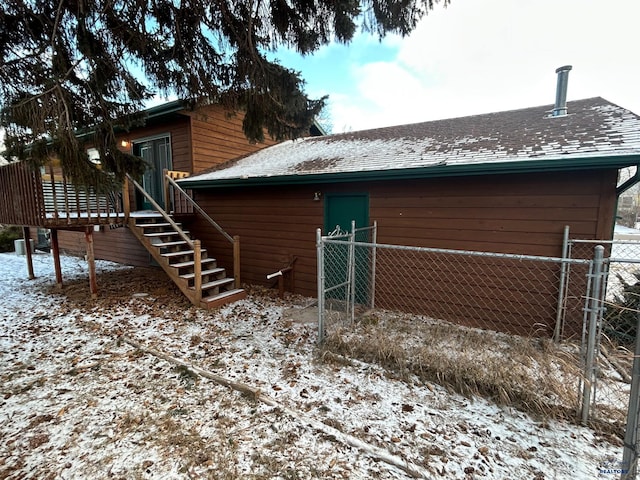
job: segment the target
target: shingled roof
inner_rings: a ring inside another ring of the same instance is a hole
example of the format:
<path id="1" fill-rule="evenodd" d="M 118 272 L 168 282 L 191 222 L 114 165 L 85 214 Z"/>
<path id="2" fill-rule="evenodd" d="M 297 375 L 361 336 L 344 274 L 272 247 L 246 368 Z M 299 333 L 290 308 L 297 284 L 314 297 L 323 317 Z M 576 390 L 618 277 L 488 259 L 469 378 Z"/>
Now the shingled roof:
<path id="1" fill-rule="evenodd" d="M 616 168 L 640 163 L 640 116 L 601 98 L 597 97 L 570 102 L 568 116 L 550 117 L 553 105 L 383 128 L 284 142 L 230 162 L 216 169 L 180 181 L 185 187 L 198 188 L 250 184 L 278 184 L 459 175 L 592 168 Z"/>

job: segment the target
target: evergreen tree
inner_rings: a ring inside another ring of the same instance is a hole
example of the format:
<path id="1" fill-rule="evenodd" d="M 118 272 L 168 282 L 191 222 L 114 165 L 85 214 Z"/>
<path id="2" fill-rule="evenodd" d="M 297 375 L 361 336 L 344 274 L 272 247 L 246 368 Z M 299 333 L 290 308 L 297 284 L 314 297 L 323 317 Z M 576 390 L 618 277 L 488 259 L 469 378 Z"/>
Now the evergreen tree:
<path id="1" fill-rule="evenodd" d="M 381 37 L 388 33 L 409 34 L 420 19 L 437 0 L 3 0 L 0 15 L 0 123 L 6 130 L 6 156 L 41 164 L 53 155 L 59 158 L 65 172 L 76 181 L 96 186 L 111 178 L 122 179 L 125 173 L 140 174 L 144 168 L 141 160 L 118 151 L 115 144 L 115 131 L 126 130 L 145 121 L 139 114 L 146 102 L 155 95 L 177 97 L 185 100 L 189 107 L 215 102 L 235 111 L 241 109 L 246 112 L 243 128 L 246 136 L 253 141 L 263 140 L 264 129 L 275 139 L 294 138 L 307 130 L 315 115 L 322 109 L 325 99 L 309 99 L 304 92 L 304 83 L 298 73 L 266 59 L 265 52 L 286 45 L 308 55 L 330 41 L 349 42 L 359 26 Z M 100 153 L 103 169 L 97 170 L 87 157 L 85 142 L 91 142 Z"/>

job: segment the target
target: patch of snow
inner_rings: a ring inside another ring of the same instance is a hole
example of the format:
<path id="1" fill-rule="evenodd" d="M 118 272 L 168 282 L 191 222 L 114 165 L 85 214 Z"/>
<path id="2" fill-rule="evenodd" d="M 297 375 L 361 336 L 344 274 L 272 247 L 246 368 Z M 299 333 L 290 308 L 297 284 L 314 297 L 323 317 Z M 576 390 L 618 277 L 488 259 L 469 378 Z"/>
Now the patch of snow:
<path id="1" fill-rule="evenodd" d="M 619 224 L 616 224 L 614 228 L 614 236 L 617 235 L 640 235 L 640 231 L 639 229 L 627 227 Z"/>
<path id="2" fill-rule="evenodd" d="M 620 459 L 622 448 L 588 429 L 562 422 L 540 422 L 517 410 L 497 406 L 481 398 L 470 399 L 450 393 L 436 384 L 401 381 L 379 366 L 355 360 L 347 363 L 322 362 L 316 344 L 316 326 L 295 320 L 295 306 L 279 300 L 253 296 L 213 311 L 171 306 L 158 294 L 132 298 L 130 291 L 146 291 L 141 285 L 131 286 L 127 301 L 88 300 L 84 306 L 72 303 L 65 296 L 47 293 L 47 288 L 56 282 L 50 255 L 34 254 L 36 280 L 27 280 L 25 257 L 0 253 L 0 287 L 4 295 L 0 310 L 0 378 L 3 390 L 0 405 L 0 477 L 9 479 L 54 478 L 121 478 L 170 479 L 205 478 L 292 478 L 397 479 L 408 478 L 406 473 L 341 442 L 286 413 L 225 388 L 120 341 L 121 335 L 221 376 L 260 389 L 280 403 L 412 463 L 437 478 L 554 479 L 595 478 Z M 86 265 L 80 258 L 62 257 L 65 282 L 87 277 Z M 131 269 L 98 261 L 99 272 L 119 272 L 124 285 Z"/>

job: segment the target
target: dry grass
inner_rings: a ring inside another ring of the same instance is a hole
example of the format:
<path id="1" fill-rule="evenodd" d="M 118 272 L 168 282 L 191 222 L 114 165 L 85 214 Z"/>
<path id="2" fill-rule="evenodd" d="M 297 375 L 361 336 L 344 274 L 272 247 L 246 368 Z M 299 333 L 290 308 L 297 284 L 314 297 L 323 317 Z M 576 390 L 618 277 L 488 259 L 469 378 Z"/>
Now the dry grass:
<path id="1" fill-rule="evenodd" d="M 328 334 L 324 348 L 334 353 L 381 364 L 395 374 L 408 380 L 414 376 L 422 381 L 435 382 L 467 396 L 483 396 L 503 405 L 508 405 L 544 418 L 574 419 L 578 400 L 578 381 L 581 373 L 577 347 L 553 344 L 550 340 L 519 337 L 485 331 L 408 315 L 367 312 L 352 326 L 342 326 Z"/>

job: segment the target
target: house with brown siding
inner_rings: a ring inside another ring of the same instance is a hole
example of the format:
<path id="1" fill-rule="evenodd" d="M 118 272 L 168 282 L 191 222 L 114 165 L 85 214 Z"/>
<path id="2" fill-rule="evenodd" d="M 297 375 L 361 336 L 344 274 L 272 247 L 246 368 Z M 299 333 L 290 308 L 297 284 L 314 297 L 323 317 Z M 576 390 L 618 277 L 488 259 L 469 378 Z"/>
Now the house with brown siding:
<path id="1" fill-rule="evenodd" d="M 598 97 L 570 102 L 567 112 L 556 116 L 552 105 L 289 141 L 252 153 L 211 170 L 179 181 L 181 187 L 191 189 L 198 204 L 229 231 L 242 237 L 241 276 L 246 283 L 267 284 L 266 275 L 288 265 L 295 258 L 295 292 L 305 295 L 316 296 L 316 228 L 329 232 L 337 225 L 348 231 L 352 219 L 361 227 L 377 221 L 379 243 L 555 257 L 561 256 L 564 228 L 569 226 L 573 238 L 612 239 L 617 199 L 624 187 L 617 184 L 620 169 L 640 164 L 640 116 Z M 207 225 L 200 221 L 188 226 L 205 242 L 218 243 Z"/>
<path id="2" fill-rule="evenodd" d="M 248 142 L 242 130 L 243 114 L 227 112 L 220 105 L 211 105 L 194 110 L 186 109 L 181 101 L 175 101 L 146 110 L 144 126 L 119 133 L 117 140 L 121 149 L 144 159 L 149 166 L 141 179 L 128 177 L 121 191 L 98 193 L 87 187 L 71 183 L 54 158 L 41 169 L 35 170 L 23 163 L 13 163 L 0 168 L 0 188 L 5 196 L 13 201 L 0 204 L 0 223 L 23 225 L 25 237 L 37 237 L 41 230 L 50 230 L 51 246 L 56 260 L 61 252 L 87 255 L 90 265 L 90 284 L 92 293 L 97 294 L 94 259 L 104 259 L 131 265 L 157 265 L 163 268 L 192 303 L 209 308 L 243 297 L 245 292 L 240 288 L 239 263 L 239 236 L 230 235 L 196 205 L 188 194 L 179 188 L 174 179 L 194 174 L 276 143 L 272 139 L 258 144 Z M 183 228 L 179 216 L 186 219 L 200 215 L 216 232 L 217 236 L 232 252 L 228 263 L 217 259 L 206 246 Z M 55 260 L 56 280 L 62 286 L 60 262 Z M 322 134 L 321 127 L 313 125 L 310 134 Z M 89 143 L 87 151 L 91 159 L 94 154 Z M 27 241 L 27 256 L 29 260 L 31 252 Z"/>
<path id="3" fill-rule="evenodd" d="M 218 105 L 207 106 L 194 111 L 184 108 L 182 101 L 175 101 L 154 107 L 146 111 L 146 121 L 143 127 L 120 133 L 118 139 L 121 149 L 144 158 L 150 166 L 140 184 L 159 202 L 163 203 L 163 169 L 194 174 L 239 156 L 256 151 L 276 142 L 267 139 L 264 143 L 249 143 L 242 130 L 243 114 L 231 114 Z M 109 228 L 104 226 L 94 232 L 93 239 L 96 258 L 130 265 L 147 266 L 154 262 L 149 253 L 128 228 Z M 67 253 L 83 254 L 86 248 L 83 231 L 60 230 L 59 239 L 61 249 Z M 138 193 L 132 193 L 132 210 L 152 210 L 152 205 Z"/>

